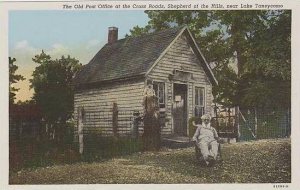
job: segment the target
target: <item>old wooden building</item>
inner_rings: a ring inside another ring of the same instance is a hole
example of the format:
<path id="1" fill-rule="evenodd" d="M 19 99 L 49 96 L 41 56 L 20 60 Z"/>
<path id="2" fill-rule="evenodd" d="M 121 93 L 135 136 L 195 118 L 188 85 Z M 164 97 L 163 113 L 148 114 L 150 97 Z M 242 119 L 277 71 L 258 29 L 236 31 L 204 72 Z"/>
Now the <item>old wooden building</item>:
<path id="1" fill-rule="evenodd" d="M 143 107 L 142 103 L 144 90 L 147 84 L 152 84 L 156 95 L 158 97 L 161 116 L 164 118 L 161 127 L 161 135 L 170 135 L 174 134 L 182 136 L 188 135 L 188 119 L 194 116 L 200 116 L 205 113 L 212 113 L 212 85 L 216 85 L 217 82 L 211 70 L 193 37 L 193 36 L 187 27 L 174 28 L 138 37 L 131 37 L 118 40 L 118 29 L 115 27 L 110 27 L 108 33 L 108 42 L 76 76 L 74 80 L 75 88 L 74 107 L 75 105 L 75 118 L 79 127 L 79 131 L 83 131 L 87 133 L 99 133 L 103 135 L 113 135 L 112 120 L 113 107 L 117 108 L 118 114 L 118 134 L 129 134 L 132 129 L 133 112 L 143 113 Z"/>

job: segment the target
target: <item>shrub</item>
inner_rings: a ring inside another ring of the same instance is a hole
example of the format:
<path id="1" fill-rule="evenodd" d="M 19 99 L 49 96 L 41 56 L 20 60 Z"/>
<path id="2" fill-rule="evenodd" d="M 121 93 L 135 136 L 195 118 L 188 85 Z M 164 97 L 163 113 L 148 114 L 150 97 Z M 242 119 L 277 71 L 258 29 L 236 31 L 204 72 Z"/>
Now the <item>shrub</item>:
<path id="1" fill-rule="evenodd" d="M 9 138 L 9 168 L 11 171 L 18 170 L 24 168 L 33 168 L 43 166 L 47 166 L 55 164 L 72 163 L 78 161 L 80 157 L 78 153 L 78 149 L 73 142 L 73 129 L 72 124 L 68 124 L 61 127 L 66 127 L 66 130 L 64 131 L 63 138 L 58 141 L 56 140 L 50 140 L 46 137 L 41 135 L 39 138 L 28 136 L 23 135 L 18 139 Z"/>
<path id="2" fill-rule="evenodd" d="M 125 155 L 140 151 L 143 149 L 142 139 L 137 139 L 126 137 L 121 137 L 117 138 L 113 137 L 104 137 L 98 134 L 86 134 L 84 137 L 84 152 L 83 157 L 85 161 L 94 161 L 94 160 L 110 158 L 116 156 Z"/>

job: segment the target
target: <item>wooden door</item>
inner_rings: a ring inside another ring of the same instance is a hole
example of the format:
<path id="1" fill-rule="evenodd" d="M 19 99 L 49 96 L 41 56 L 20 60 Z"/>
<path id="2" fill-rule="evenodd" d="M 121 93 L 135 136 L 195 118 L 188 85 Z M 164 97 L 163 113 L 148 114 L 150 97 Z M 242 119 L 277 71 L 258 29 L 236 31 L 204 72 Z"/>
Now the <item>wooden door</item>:
<path id="1" fill-rule="evenodd" d="M 174 132 L 176 135 L 185 136 L 187 135 L 187 85 L 183 84 L 174 84 L 174 88 L 173 104 L 173 108 L 172 112 L 174 127 Z"/>

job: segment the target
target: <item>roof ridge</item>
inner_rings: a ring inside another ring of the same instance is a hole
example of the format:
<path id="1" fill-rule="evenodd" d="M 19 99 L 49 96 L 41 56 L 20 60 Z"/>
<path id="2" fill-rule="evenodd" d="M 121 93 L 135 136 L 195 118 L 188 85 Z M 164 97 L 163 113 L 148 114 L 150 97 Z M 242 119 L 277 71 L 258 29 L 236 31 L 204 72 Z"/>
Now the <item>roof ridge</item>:
<path id="1" fill-rule="evenodd" d="M 178 27 L 173 27 L 157 31 L 149 33 L 142 34 L 138 36 L 129 36 L 118 40 L 114 43 L 109 45 L 112 45 L 120 42 L 120 43 L 124 41 L 125 40 L 131 40 L 141 38 L 150 37 L 156 35 L 161 35 L 159 34 L 167 33 L 173 30 L 177 32 L 181 31 L 182 29 L 186 27 L 187 26 L 176 26 Z M 106 43 L 105 45 L 107 45 Z"/>

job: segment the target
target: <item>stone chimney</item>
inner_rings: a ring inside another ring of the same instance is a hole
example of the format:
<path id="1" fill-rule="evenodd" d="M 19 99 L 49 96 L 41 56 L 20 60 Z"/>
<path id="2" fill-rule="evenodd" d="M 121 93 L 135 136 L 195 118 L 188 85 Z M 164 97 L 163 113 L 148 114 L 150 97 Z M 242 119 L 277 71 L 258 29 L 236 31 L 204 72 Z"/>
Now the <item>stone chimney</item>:
<path id="1" fill-rule="evenodd" d="M 108 44 L 111 44 L 117 41 L 118 39 L 118 28 L 116 27 L 109 27 L 108 30 Z"/>

